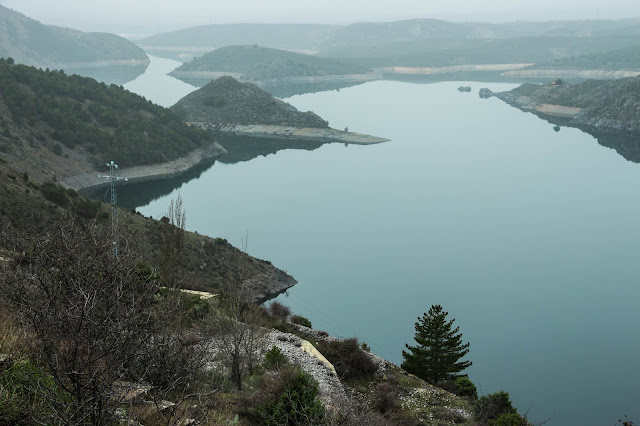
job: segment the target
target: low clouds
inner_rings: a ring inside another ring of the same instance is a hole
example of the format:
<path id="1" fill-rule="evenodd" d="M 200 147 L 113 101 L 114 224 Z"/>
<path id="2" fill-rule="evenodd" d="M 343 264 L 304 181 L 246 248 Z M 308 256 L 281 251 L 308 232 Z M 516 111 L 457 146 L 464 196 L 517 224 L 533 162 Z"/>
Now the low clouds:
<path id="1" fill-rule="evenodd" d="M 373 2 L 365 0 L 325 0 L 321 2 L 308 2 L 297 0 L 236 0 L 227 2 L 206 0 L 95 0 L 89 1 L 65 0 L 0 0 L 0 4 L 18 11 L 43 23 L 67 26 L 87 31 L 103 31 L 125 33 L 153 33 L 212 23 L 263 22 L 345 23 L 368 21 L 388 21 L 421 18 L 432 18 L 459 21 L 483 21 L 498 22 L 524 20 L 595 19 L 619 19 L 640 16 L 640 3 L 636 0 L 572 0 L 561 2 L 554 0 L 482 0 L 398 0 L 383 2 Z"/>

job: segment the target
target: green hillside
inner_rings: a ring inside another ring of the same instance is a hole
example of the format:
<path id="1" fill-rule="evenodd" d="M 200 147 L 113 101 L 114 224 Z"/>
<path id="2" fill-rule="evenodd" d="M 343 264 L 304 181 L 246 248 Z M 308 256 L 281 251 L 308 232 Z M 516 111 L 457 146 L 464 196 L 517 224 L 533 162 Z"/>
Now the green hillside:
<path id="1" fill-rule="evenodd" d="M 92 79 L 75 75 L 69 76 L 60 71 L 44 71 L 0 59 L 0 152 L 14 156 L 19 160 L 26 150 L 47 150 L 60 156 L 83 156 L 88 163 L 98 165 L 115 158 L 121 166 L 128 166 L 157 163 L 171 160 L 212 142 L 212 137 L 205 132 L 189 127 L 170 111 L 116 85 L 107 86 Z"/>
<path id="2" fill-rule="evenodd" d="M 171 109 L 186 122 L 203 122 L 215 124 L 252 124 L 323 128 L 328 127 L 328 123 L 312 112 L 300 112 L 290 105 L 275 98 L 269 93 L 250 83 L 242 83 L 231 77 L 225 76 L 213 81 L 200 89 L 189 94 L 176 103 Z"/>
<path id="3" fill-rule="evenodd" d="M 250 46 L 229 46 L 215 50 L 184 64 L 173 72 L 208 71 L 221 71 L 239 73 L 248 79 L 253 80 L 273 79 L 297 76 L 313 76 L 336 75 L 357 74 L 370 72 L 370 68 L 341 59 L 319 57 L 254 45 Z"/>

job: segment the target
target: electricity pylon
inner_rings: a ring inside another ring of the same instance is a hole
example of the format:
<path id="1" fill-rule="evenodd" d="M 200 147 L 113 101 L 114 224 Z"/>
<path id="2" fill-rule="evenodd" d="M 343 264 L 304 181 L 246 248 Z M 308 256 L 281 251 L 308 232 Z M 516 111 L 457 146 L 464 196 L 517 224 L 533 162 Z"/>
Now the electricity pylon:
<path id="1" fill-rule="evenodd" d="M 104 178 L 109 180 L 110 182 L 111 204 L 112 208 L 112 237 L 113 251 L 114 259 L 118 254 L 118 229 L 117 198 L 115 182 L 121 180 L 128 181 L 128 178 L 118 177 L 114 175 L 119 166 L 112 161 L 106 164 L 109 168 L 110 172 L 108 176 L 104 175 L 98 175 L 99 178 Z"/>

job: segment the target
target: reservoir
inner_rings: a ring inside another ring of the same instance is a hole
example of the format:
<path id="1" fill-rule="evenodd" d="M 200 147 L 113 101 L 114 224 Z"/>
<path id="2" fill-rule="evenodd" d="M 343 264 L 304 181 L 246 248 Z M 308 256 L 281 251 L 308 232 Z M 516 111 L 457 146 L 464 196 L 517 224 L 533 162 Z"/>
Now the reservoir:
<path id="1" fill-rule="evenodd" d="M 328 144 L 227 161 L 223 159 L 180 184 L 127 185 L 118 190 L 121 200 L 148 216 L 161 217 L 177 194 L 182 195 L 189 230 L 226 239 L 239 248 L 245 243 L 251 256 L 269 260 L 295 277 L 300 283 L 278 299 L 312 321 L 314 327 L 340 337 L 357 337 L 371 346 L 372 351 L 399 365 L 405 343 L 413 344 L 414 322 L 434 304 L 442 304 L 470 346 L 468 374 L 483 395 L 505 389 L 518 408 L 534 423 L 547 419 L 554 425 L 613 425 L 621 418 L 640 419 L 640 328 L 638 272 L 640 232 L 640 165 L 623 159 L 615 150 L 601 146 L 595 138 L 572 127 L 554 131 L 553 125 L 493 98 L 484 100 L 476 94 L 482 86 L 497 92 L 517 86 L 503 83 L 449 82 L 426 84 L 379 81 L 333 91 L 294 96 L 285 100 L 303 111 L 311 110 L 328 120 L 331 127 L 386 137 L 392 142 L 370 146 Z M 179 63 L 153 57 L 146 74 L 124 86 L 168 107 L 193 88 L 164 75 Z M 459 85 L 471 85 L 472 93 L 457 92 Z"/>

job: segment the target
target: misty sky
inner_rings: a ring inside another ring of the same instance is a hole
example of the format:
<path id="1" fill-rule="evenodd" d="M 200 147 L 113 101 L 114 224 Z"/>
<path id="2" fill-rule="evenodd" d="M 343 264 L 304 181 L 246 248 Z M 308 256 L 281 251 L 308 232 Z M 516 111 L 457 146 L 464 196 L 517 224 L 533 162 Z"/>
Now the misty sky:
<path id="1" fill-rule="evenodd" d="M 640 18 L 640 0 L 422 0 L 229 0 L 0 0 L 0 4 L 18 11 L 43 23 L 66 26 L 86 31 L 99 31 L 134 34 L 162 32 L 212 23 L 259 22 L 347 23 L 369 21 L 389 21 L 418 18 L 432 18 L 456 21 L 478 21 L 499 22 L 521 20 L 596 19 Z"/>

